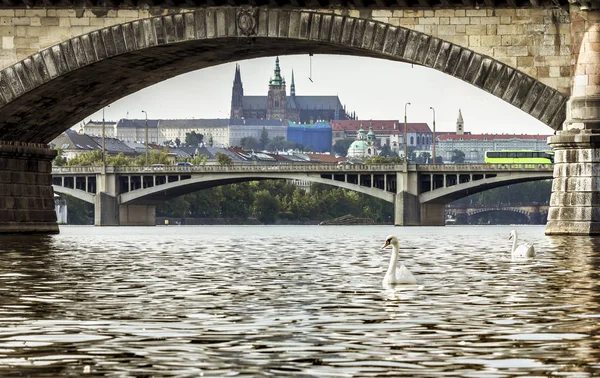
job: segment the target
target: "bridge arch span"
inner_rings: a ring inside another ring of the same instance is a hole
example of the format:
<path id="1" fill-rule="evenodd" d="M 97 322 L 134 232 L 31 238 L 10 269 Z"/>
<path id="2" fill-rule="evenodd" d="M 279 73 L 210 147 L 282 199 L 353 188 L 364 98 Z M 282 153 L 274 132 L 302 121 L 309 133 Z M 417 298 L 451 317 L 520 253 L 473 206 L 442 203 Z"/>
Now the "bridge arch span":
<path id="1" fill-rule="evenodd" d="M 458 199 L 487 190 L 503 186 L 524 182 L 551 179 L 553 178 L 553 172 L 550 171 L 542 172 L 524 172 L 500 174 L 495 177 L 472 181 L 442 188 L 420 194 L 419 199 L 422 204 L 447 204 Z"/>
<path id="2" fill-rule="evenodd" d="M 187 72 L 244 58 L 303 53 L 341 54 L 374 57 L 426 66 L 465 81 L 498 97 L 557 130 L 565 119 L 566 95 L 503 63 L 447 41 L 405 28 L 371 20 L 327 13 L 296 10 L 242 7 L 218 7 L 197 10 L 193 12 L 155 17 L 113 26 L 76 37 L 44 50 L 0 71 L 0 134 L 3 140 L 12 141 L 47 143 L 69 127 L 109 103 L 156 83 Z"/>
<path id="3" fill-rule="evenodd" d="M 95 203 L 95 195 L 78 189 L 68 188 L 63 186 L 57 185 L 52 185 L 54 192 L 57 193 L 68 195 L 86 202 L 93 204 Z"/>
<path id="4" fill-rule="evenodd" d="M 299 177 L 298 175 L 281 173 L 270 173 L 266 172 L 263 174 L 255 174 L 257 173 L 222 175 L 224 174 L 208 174 L 201 177 L 193 177 L 189 179 L 176 181 L 143 189 L 139 189 L 129 192 L 121 194 L 119 203 L 123 205 L 154 204 L 182 195 L 213 187 L 243 182 L 265 180 L 296 180 L 300 179 L 309 181 L 347 189 L 368 195 L 393 203 L 395 194 L 374 188 L 361 186 L 355 184 L 323 178 L 316 174 L 309 174 Z"/>

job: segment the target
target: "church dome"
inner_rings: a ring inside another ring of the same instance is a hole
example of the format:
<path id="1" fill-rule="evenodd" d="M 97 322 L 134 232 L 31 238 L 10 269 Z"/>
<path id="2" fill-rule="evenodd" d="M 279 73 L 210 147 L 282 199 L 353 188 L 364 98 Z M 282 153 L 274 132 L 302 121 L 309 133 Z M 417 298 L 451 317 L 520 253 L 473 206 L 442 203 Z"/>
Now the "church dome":
<path id="1" fill-rule="evenodd" d="M 365 141 L 361 140 L 355 140 L 350 146 L 348 150 L 348 154 L 346 154 L 350 157 L 362 157 L 367 155 L 368 147 L 367 143 Z"/>

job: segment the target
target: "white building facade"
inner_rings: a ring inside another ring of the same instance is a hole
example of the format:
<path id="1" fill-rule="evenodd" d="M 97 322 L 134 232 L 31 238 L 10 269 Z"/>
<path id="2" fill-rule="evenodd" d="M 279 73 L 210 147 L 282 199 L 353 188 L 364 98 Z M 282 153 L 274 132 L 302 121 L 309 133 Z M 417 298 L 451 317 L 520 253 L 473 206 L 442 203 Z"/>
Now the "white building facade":
<path id="1" fill-rule="evenodd" d="M 547 139 L 550 135 L 507 134 L 472 134 L 464 131 L 464 123 L 461 111 L 459 109 L 455 132 L 441 132 L 436 135 L 436 155 L 441 157 L 445 163 L 451 162 L 456 149 L 465 153 L 465 163 L 483 163 L 485 160 L 485 151 L 517 150 L 552 151 L 547 143 Z"/>

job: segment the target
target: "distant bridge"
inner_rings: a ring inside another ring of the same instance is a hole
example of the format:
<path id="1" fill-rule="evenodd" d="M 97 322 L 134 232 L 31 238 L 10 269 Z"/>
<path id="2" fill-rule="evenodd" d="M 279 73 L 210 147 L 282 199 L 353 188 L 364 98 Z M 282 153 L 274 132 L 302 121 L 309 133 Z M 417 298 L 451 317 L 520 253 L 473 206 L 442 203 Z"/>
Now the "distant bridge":
<path id="1" fill-rule="evenodd" d="M 545 224 L 549 210 L 549 205 L 545 204 L 517 205 L 503 204 L 499 204 L 495 205 L 452 205 L 446 206 L 446 215 L 449 215 L 456 219 L 459 224 L 466 224 L 471 223 L 474 219 L 482 214 L 492 212 L 509 212 L 521 214 L 527 219 L 530 224 Z"/>
<path id="2" fill-rule="evenodd" d="M 444 225 L 445 214 L 444 206 L 451 201 L 492 188 L 515 183 L 552 178 L 553 170 L 552 165 L 540 164 L 473 164 L 387 165 L 347 165 L 283 163 L 270 165 L 250 164 L 223 166 L 208 165 L 202 166 L 128 167 L 53 167 L 53 191 L 75 197 L 95 205 L 95 225 L 155 225 L 155 204 L 185 194 L 212 187 L 247 181 L 278 179 L 303 180 L 335 186 L 366 194 L 393 203 L 395 208 L 395 224 L 400 226 L 417 225 Z"/>

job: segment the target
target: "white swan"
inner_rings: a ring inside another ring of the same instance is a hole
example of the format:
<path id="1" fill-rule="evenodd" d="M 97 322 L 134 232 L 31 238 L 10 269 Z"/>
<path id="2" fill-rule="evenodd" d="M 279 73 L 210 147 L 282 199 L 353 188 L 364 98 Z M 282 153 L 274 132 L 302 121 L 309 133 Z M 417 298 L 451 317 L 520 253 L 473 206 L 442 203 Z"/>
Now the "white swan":
<path id="1" fill-rule="evenodd" d="M 397 237 L 391 235 L 387 237 L 382 249 L 384 249 L 390 245 L 392 246 L 392 250 L 389 267 L 383 280 L 382 283 L 383 286 L 398 284 L 415 284 L 418 282 L 416 280 L 409 270 L 400 262 L 400 267 L 398 273 L 396 270 L 398 260 L 399 252 L 399 243 Z"/>
<path id="2" fill-rule="evenodd" d="M 511 257 L 514 259 L 530 259 L 535 257 L 536 253 L 534 248 L 532 244 L 522 244 L 517 246 L 517 233 L 515 230 L 511 230 L 509 237 L 509 240 L 513 240 L 512 250 L 511 251 Z"/>

